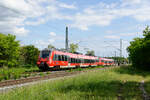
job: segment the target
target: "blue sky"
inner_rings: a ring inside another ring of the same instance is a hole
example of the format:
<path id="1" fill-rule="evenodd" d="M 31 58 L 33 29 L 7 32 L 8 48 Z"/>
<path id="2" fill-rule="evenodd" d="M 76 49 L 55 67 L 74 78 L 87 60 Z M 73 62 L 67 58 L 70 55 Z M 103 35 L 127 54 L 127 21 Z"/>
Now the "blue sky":
<path id="1" fill-rule="evenodd" d="M 24 45 L 32 44 L 41 49 L 46 48 L 48 44 L 51 44 L 58 48 L 64 48 L 65 44 L 65 27 L 68 26 L 69 28 L 69 43 L 79 43 L 79 51 L 83 53 L 87 50 L 94 50 L 97 56 L 114 56 L 116 51 L 119 56 L 119 42 L 121 38 L 123 41 L 123 56 L 127 57 L 127 53 L 126 49 L 130 42 L 133 38 L 142 36 L 142 31 L 146 25 L 149 25 L 150 19 L 150 0 L 0 0 L 0 32 L 6 34 L 8 33 L 15 34 L 17 38 L 23 46 Z"/>

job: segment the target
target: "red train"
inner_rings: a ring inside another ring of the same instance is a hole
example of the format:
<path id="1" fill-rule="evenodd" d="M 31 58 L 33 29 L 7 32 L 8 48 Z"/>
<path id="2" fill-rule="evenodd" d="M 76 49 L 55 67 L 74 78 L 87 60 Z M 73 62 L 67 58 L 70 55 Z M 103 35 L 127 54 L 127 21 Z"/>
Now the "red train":
<path id="1" fill-rule="evenodd" d="M 40 70 L 41 68 L 42 70 L 53 69 L 66 68 L 81 67 L 95 66 L 102 65 L 114 65 L 114 61 L 113 59 L 109 59 L 98 57 L 92 56 L 88 56 L 80 54 L 75 54 L 61 51 L 57 50 L 48 50 L 46 49 L 41 51 L 38 59 L 37 64 Z"/>

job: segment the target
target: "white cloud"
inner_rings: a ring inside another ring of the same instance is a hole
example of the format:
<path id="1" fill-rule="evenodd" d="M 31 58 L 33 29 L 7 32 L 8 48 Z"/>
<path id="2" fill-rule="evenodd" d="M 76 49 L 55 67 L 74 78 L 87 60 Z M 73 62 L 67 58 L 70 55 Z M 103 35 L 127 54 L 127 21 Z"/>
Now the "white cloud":
<path id="1" fill-rule="evenodd" d="M 14 30 L 13 30 L 15 35 L 20 36 L 27 36 L 27 35 L 29 31 L 29 30 L 24 29 L 24 27 L 18 28 L 19 27 L 15 27 Z"/>
<path id="2" fill-rule="evenodd" d="M 49 43 L 46 41 L 42 40 L 39 40 L 35 41 L 35 44 L 33 44 L 41 50 L 42 49 L 47 48 L 47 47 Z"/>
<path id="3" fill-rule="evenodd" d="M 122 2 L 122 6 L 133 5 L 139 4 L 143 1 L 139 0 L 122 0 L 123 4 Z"/>
<path id="4" fill-rule="evenodd" d="M 60 3 L 59 6 L 63 8 L 73 9 L 77 9 L 78 8 L 74 5 L 73 4 L 69 5 L 64 3 Z"/>
<path id="5" fill-rule="evenodd" d="M 94 6 L 91 6 L 84 9 L 83 10 L 82 12 L 76 14 L 73 18 L 74 19 L 72 25 L 71 23 L 71 27 L 74 27 L 83 30 L 88 30 L 90 26 L 107 26 L 111 24 L 112 20 L 113 20 L 125 17 L 130 17 L 138 21 L 142 21 L 140 22 L 146 21 L 150 21 L 150 4 L 149 0 L 123 0 L 119 3 L 114 3 L 108 4 L 100 2 L 100 3 Z"/>
<path id="6" fill-rule="evenodd" d="M 104 36 L 104 38 L 113 39 L 119 39 L 121 37 L 114 35 L 106 35 L 108 36 Z"/>
<path id="7" fill-rule="evenodd" d="M 57 48 L 63 48 L 65 42 L 64 41 L 64 36 L 56 36 L 58 37 L 54 36 L 52 37 L 47 38 L 49 39 L 42 39 L 34 41 L 33 42 L 34 45 L 41 50 L 42 49 L 47 48 L 49 44 L 51 44 L 55 46 Z"/>
<path id="8" fill-rule="evenodd" d="M 51 35 L 49 36 L 56 36 L 56 34 L 57 33 L 53 32 L 48 33 Z"/>
<path id="9" fill-rule="evenodd" d="M 49 39 L 48 42 L 50 43 L 54 43 L 56 41 L 53 39 Z"/>
<path id="10" fill-rule="evenodd" d="M 76 14 L 74 18 L 74 22 L 71 26 L 71 27 L 75 27 L 80 29 L 83 30 L 88 30 L 88 27 L 94 25 L 102 26 L 106 26 L 110 24 L 111 20 L 115 17 L 113 15 L 107 14 L 105 16 L 101 13 L 95 12 L 96 13 L 89 11 L 85 12 L 81 13 L 83 14 L 79 13 L 77 15 Z"/>
<path id="11" fill-rule="evenodd" d="M 0 3 L 0 28 L 2 33 L 10 33 L 14 34 L 18 36 L 26 36 L 28 34 L 29 30 L 25 29 L 24 25 L 24 21 L 28 18 L 30 18 L 40 16 L 43 14 L 44 14 L 43 8 L 40 6 L 39 2 L 38 2 L 35 0 L 26 0 L 28 1 L 22 0 L 1 0 Z"/>
<path id="12" fill-rule="evenodd" d="M 120 36 L 133 36 L 137 34 L 136 32 L 134 33 L 121 33 Z"/>
<path id="13" fill-rule="evenodd" d="M 5 33 L 16 33 L 16 35 L 21 36 L 25 36 L 25 33 L 29 33 L 27 31 L 27 29 L 25 29 L 25 25 L 37 25 L 46 23 L 47 21 L 56 19 L 61 20 L 65 19 L 69 20 L 73 19 L 69 16 L 71 15 L 66 15 L 61 12 L 61 9 L 60 4 L 64 6 L 64 8 L 68 9 L 72 9 L 76 8 L 75 5 L 68 5 L 64 3 L 62 3 L 56 0 L 0 0 L 0 30 L 1 28 L 0 32 Z M 18 27 L 21 27 L 21 29 L 18 29 Z M 18 31 L 20 32 L 15 32 Z"/>

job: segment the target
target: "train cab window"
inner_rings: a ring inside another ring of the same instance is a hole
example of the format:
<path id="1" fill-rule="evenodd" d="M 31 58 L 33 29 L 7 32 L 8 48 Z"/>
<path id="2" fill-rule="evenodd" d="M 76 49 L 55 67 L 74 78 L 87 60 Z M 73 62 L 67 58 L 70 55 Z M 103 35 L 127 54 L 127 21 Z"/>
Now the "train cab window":
<path id="1" fill-rule="evenodd" d="M 50 55 L 51 51 L 49 50 L 44 50 L 40 52 L 40 57 L 45 58 L 46 58 Z"/>

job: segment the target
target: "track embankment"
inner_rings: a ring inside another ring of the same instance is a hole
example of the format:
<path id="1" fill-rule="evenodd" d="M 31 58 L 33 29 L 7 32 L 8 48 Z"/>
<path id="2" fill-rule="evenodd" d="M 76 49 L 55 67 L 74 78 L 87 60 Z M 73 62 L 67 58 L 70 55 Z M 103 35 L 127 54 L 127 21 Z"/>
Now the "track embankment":
<path id="1" fill-rule="evenodd" d="M 66 71 L 62 71 L 50 72 L 50 74 L 42 76 L 37 76 L 25 78 L 23 78 L 15 80 L 8 80 L 1 82 L 0 83 L 0 90 L 3 90 L 4 87 L 4 89 L 11 86 L 13 89 L 14 87 L 12 86 L 18 87 L 16 86 L 17 84 L 20 88 L 20 86 L 25 86 L 22 84 L 37 82 L 39 81 L 40 82 L 43 80 L 52 79 L 59 78 L 63 77 L 62 78 L 66 76 L 72 76 L 77 75 L 81 73 L 89 72 L 94 71 L 103 70 L 107 69 L 118 68 L 118 66 L 116 67 L 117 66 L 111 67 L 98 68 L 94 68 L 89 70 L 77 71 L 70 71 L 72 72 Z"/>

